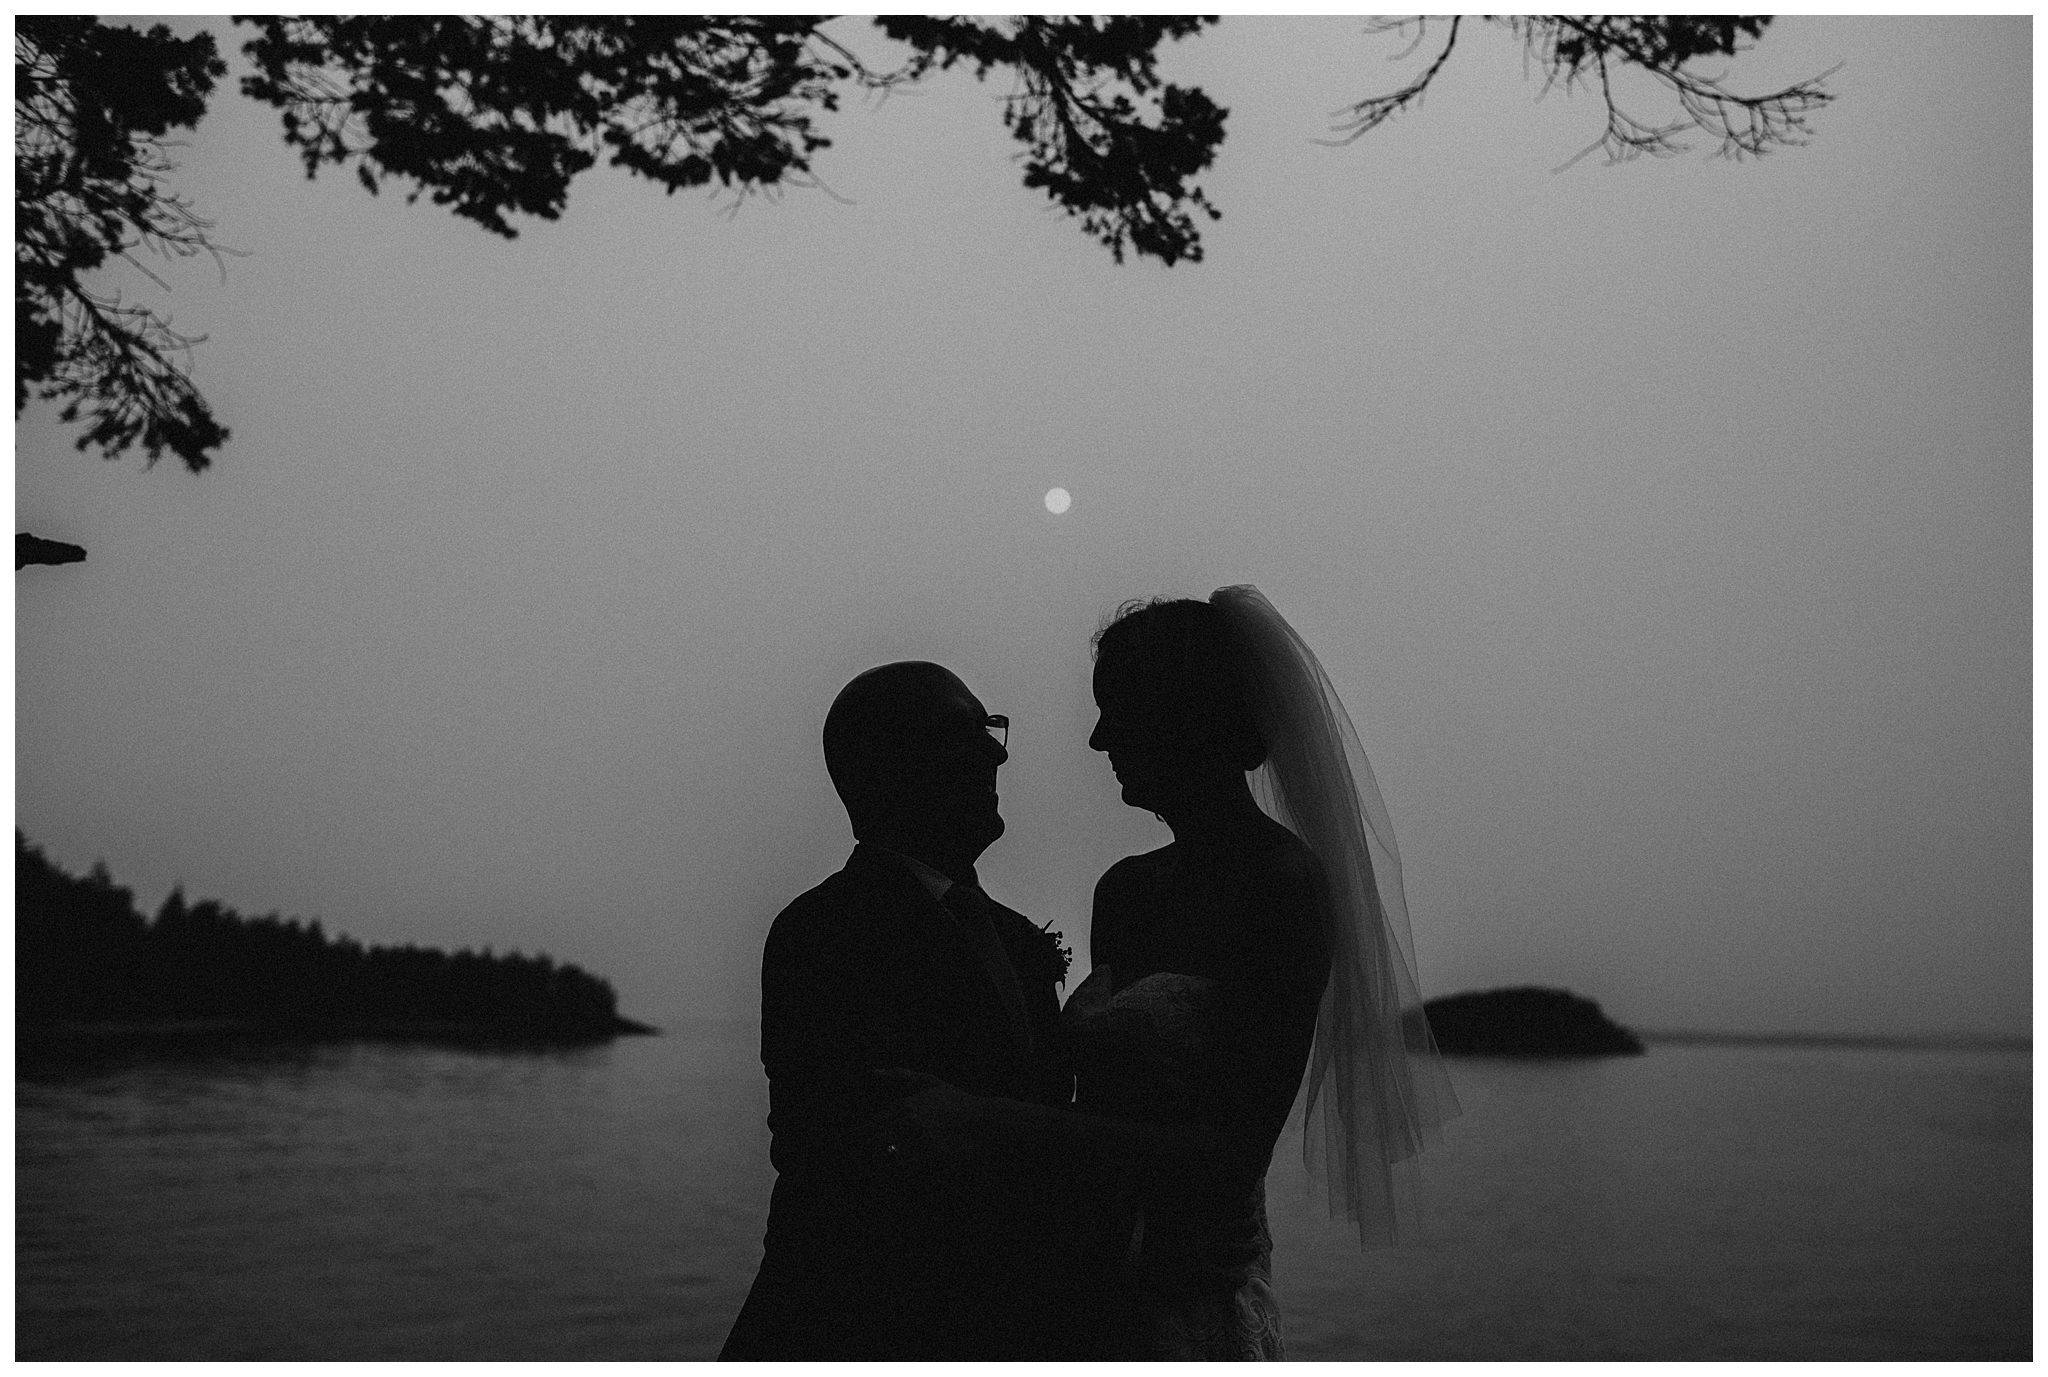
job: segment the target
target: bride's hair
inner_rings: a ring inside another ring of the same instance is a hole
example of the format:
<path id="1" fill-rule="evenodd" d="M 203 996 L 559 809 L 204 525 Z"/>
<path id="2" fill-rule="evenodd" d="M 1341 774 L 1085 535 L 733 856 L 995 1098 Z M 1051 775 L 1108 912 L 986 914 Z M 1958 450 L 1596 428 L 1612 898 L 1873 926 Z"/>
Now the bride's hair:
<path id="1" fill-rule="evenodd" d="M 1225 754 L 1244 772 L 1255 769 L 1265 762 L 1268 747 L 1253 712 L 1251 667 L 1219 610 L 1206 601 L 1161 598 L 1128 601 L 1119 606 L 1091 638 L 1096 659 L 1124 674 L 1148 707 L 1194 730 L 1195 739 Z"/>

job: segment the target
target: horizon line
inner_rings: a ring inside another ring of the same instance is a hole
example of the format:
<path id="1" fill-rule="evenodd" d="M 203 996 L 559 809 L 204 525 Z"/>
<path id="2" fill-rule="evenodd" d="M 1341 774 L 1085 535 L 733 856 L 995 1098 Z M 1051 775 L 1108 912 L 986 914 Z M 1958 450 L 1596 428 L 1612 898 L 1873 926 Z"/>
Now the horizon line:
<path id="1" fill-rule="evenodd" d="M 1622 1025 L 1646 1042 L 1881 1047 L 1970 1050 L 2032 1050 L 2032 1036 L 1982 1033 L 1877 1034 L 1679 1029 L 1647 1029 Z M 752 1012 L 710 1014 L 677 1012 L 670 1015 L 669 1024 L 753 1024 L 759 1015 Z"/>
<path id="2" fill-rule="evenodd" d="M 1764 1045 L 1821 1045 L 1968 1050 L 2028 1050 L 2032 1048 L 2032 1036 L 1982 1033 L 1870 1034 L 1793 1032 L 1760 1032 L 1675 1029 L 1651 1030 L 1638 1028 L 1630 1030 L 1646 1042 L 1687 1043 L 1730 1043 Z"/>

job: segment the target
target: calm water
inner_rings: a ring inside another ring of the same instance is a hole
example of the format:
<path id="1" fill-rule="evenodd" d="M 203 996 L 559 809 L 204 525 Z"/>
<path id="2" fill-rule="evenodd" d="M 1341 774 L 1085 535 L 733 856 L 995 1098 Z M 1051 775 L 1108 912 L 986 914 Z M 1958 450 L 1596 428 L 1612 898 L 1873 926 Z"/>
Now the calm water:
<path id="1" fill-rule="evenodd" d="M 761 1084 L 749 1028 L 700 1027 L 575 1053 L 510 1055 L 360 1045 L 257 1055 L 135 1059 L 23 1075 L 17 1091 L 17 1356 L 23 1358 L 399 1359 L 687 1359 L 713 1356 L 752 1276 L 769 1187 Z M 1303 1358 L 2026 1358 L 2031 1351 L 2030 1057 L 2029 1053 L 1656 1045 L 1647 1057 L 1576 1064 L 1453 1063 L 1465 1110 L 1435 1163 L 1424 1225 L 1404 1247 L 1366 1255 L 1307 1200 L 1293 1140 L 1283 1142 L 1270 1191 L 1291 1354 Z"/>

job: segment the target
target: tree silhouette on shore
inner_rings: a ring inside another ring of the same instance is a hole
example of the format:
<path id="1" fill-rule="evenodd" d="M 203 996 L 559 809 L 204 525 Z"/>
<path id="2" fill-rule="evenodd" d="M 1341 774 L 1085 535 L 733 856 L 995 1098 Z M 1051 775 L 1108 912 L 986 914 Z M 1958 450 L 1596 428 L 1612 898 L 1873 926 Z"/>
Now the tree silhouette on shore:
<path id="1" fill-rule="evenodd" d="M 253 1032 L 309 1036 L 367 1035 L 579 1041 L 650 1029 L 618 1017 L 614 988 L 601 978 L 543 955 L 449 952 L 415 946 L 366 946 L 346 936 L 328 937 L 318 922 L 243 916 L 215 901 L 188 902 L 181 889 L 169 895 L 152 921 L 137 911 L 132 891 L 116 884 L 102 864 L 80 878 L 61 870 L 17 832 L 17 1027 L 26 1034 L 123 1026 L 226 1024 Z"/>

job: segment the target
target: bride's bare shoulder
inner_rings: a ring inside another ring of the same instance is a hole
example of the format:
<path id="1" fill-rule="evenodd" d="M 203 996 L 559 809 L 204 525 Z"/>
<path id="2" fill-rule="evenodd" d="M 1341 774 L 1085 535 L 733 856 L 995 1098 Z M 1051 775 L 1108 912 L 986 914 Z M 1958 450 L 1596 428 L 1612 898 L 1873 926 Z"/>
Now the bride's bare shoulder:
<path id="1" fill-rule="evenodd" d="M 1094 893 L 1096 906 L 1123 907 L 1130 898 L 1155 886 L 1166 861 L 1170 846 L 1125 857 L 1111 865 L 1098 880 Z"/>

